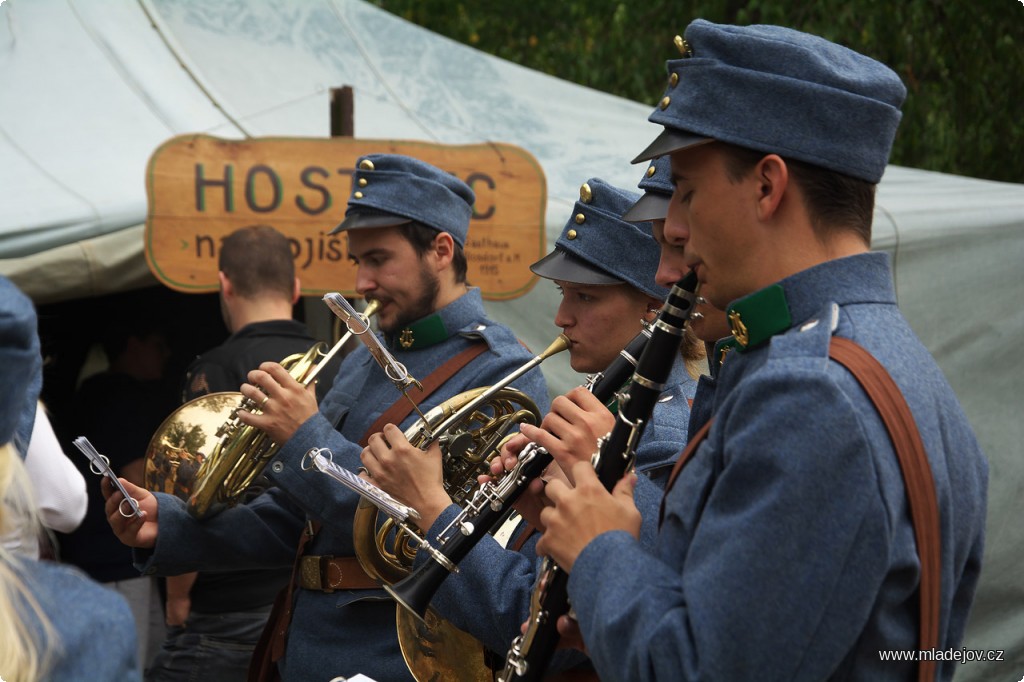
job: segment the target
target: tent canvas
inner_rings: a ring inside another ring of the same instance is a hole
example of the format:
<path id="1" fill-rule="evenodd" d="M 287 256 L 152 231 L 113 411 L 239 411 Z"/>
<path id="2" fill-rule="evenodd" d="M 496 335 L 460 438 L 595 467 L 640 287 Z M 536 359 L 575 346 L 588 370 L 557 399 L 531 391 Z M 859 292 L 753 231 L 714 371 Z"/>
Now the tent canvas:
<path id="1" fill-rule="evenodd" d="M 548 181 L 547 238 L 553 244 L 584 180 L 593 176 L 633 189 L 643 170 L 627 162 L 657 131 L 646 120 L 649 107 L 536 73 L 427 32 L 359 0 L 261 0 L 244 3 L 213 3 L 200 0 L 9 0 L 0 6 L 0 267 L 41 304 L 152 284 L 142 256 L 142 224 L 145 214 L 144 172 L 150 153 L 172 135 L 197 132 L 228 138 L 271 136 L 328 136 L 328 88 L 348 84 L 356 89 L 355 130 L 359 137 L 413 139 L 462 144 L 492 140 L 521 145 L 539 159 Z M 1007 650 L 1004 663 L 960 665 L 958 680 L 1014 678 L 1024 665 L 1024 574 L 1015 565 L 1024 545 L 1024 528 L 1014 522 L 1017 494 L 1024 486 L 1023 425 L 1015 389 L 1024 379 L 1024 367 L 1001 352 L 1024 331 L 1024 280 L 1018 267 L 1024 256 L 1024 187 L 890 166 L 879 188 L 873 246 L 893 255 L 899 304 L 953 384 L 991 461 L 991 479 L 986 563 L 965 647 Z M 552 322 L 558 293 L 543 281 L 523 298 L 487 305 L 492 317 L 511 326 L 531 348 L 544 347 L 557 331 Z M 580 383 L 565 362 L 550 361 L 544 370 L 556 392 Z"/>

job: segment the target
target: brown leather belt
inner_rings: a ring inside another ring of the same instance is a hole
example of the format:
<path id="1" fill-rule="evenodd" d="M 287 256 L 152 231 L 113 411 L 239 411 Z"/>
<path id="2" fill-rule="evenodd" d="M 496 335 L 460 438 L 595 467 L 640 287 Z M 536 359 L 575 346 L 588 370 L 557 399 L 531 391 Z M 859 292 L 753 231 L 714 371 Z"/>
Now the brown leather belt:
<path id="1" fill-rule="evenodd" d="M 330 593 L 336 590 L 378 589 L 381 585 L 366 574 L 356 557 L 336 557 L 328 555 L 305 555 L 300 558 L 299 569 L 299 586 L 304 589 L 314 590 Z"/>

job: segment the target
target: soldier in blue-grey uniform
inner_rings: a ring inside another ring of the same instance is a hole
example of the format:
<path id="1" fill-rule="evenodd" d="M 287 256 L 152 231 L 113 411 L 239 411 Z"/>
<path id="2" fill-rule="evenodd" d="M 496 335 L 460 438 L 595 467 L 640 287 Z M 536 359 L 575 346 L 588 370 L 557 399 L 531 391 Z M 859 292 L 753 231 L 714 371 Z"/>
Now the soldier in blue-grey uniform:
<path id="1" fill-rule="evenodd" d="M 652 233 L 661 248 L 656 281 L 665 287 L 681 280 L 689 271 L 682 256 L 682 251 L 664 242 L 664 226 L 674 188 L 671 178 L 671 164 L 668 156 L 661 156 L 651 160 L 638 186 L 644 194 L 622 218 L 630 222 L 649 221 L 652 226 Z M 717 341 L 732 334 L 724 311 L 711 305 L 702 297 L 698 296 L 695 302 L 695 309 L 686 325 L 688 332 L 704 343 L 707 367 L 702 369 L 695 394 L 691 402 L 690 423 L 703 424 L 706 419 L 702 412 L 710 409 L 712 401 L 704 398 L 713 389 L 721 357 L 714 352 Z"/>
<path id="2" fill-rule="evenodd" d="M 286 640 L 270 642 L 283 680 L 314 680 L 363 673 L 381 682 L 411 678 L 397 646 L 394 604 L 361 569 L 353 554 L 353 516 L 359 497 L 324 474 L 303 470 L 303 456 L 313 448 L 329 448 L 334 462 L 355 472 L 363 445 L 377 419 L 396 402 L 406 402 L 363 346 L 345 358 L 331 389 L 318 409 L 314 397 L 275 363 L 264 363 L 240 389 L 261 409 L 241 415 L 242 420 L 261 429 L 283 447 L 265 471 L 277 489 L 201 523 L 191 519 L 179 501 L 159 493 L 153 501 L 141 492 L 143 508 L 152 511 L 145 524 L 127 525 L 112 517 L 112 525 L 124 542 L 153 550 L 139 553 L 140 565 L 147 573 L 172 574 L 190 570 L 291 564 L 306 520 L 324 524 L 303 549 Z M 532 358 L 509 329 L 487 319 L 479 291 L 465 282 L 465 244 L 474 196 L 467 184 L 433 166 L 406 156 L 375 154 L 358 159 L 346 218 L 336 230 L 347 232 L 349 254 L 358 264 L 356 289 L 368 299 L 381 303 L 376 317 L 388 349 L 412 376 L 424 382 L 446 362 L 458 357 L 463 366 L 421 402 L 414 388 L 409 393 L 424 411 L 461 392 L 495 383 Z M 540 370 L 535 368 L 513 383 L 546 412 L 548 406 L 547 390 Z M 416 420 L 415 411 L 398 424 L 404 430 Z"/>
<path id="3" fill-rule="evenodd" d="M 581 374 L 603 371 L 644 325 L 653 322 L 668 291 L 653 280 L 660 254 L 648 222 L 629 223 L 622 216 L 636 204 L 639 196 L 593 177 L 585 183 L 552 252 L 531 266 L 532 272 L 552 281 L 561 289 L 562 301 L 553 320 L 571 341 L 570 365 Z M 431 602 L 438 613 L 480 640 L 501 659 L 529 613 L 531 596 L 540 566 L 533 526 L 521 523 L 506 550 L 493 536 L 484 537 L 444 582 Z M 696 384 L 687 367 L 703 358 L 699 343 L 691 337 L 684 353 L 676 359 L 662 396 L 636 450 L 636 470 L 641 475 L 636 492 L 637 506 L 644 512 L 644 539 L 652 544 L 656 533 L 658 507 L 671 466 L 685 443 L 689 406 Z M 428 529 L 424 536 L 434 541 L 460 511 L 439 485 L 425 491 L 413 482 L 437 479 L 440 461 L 429 463 L 400 451 L 384 449 L 372 439 L 362 458 L 377 484 L 416 507 Z M 560 452 L 579 442 L 587 443 L 588 455 L 596 449 L 597 438 L 609 432 L 615 419 L 607 407 L 582 386 L 556 398 L 539 429 L 526 424 L 506 448 L 505 457 L 510 457 L 532 439 L 550 450 Z M 573 656 L 557 656 L 552 666 L 558 669 L 581 663 L 578 652 Z M 560 474 L 555 464 L 541 477 L 546 480 Z M 425 560 L 421 551 L 417 562 Z"/>
<path id="4" fill-rule="evenodd" d="M 101 585 L 76 568 L 49 561 L 39 561 L 9 550 L 0 542 L 0 678 L 71 682 L 101 679 L 116 682 L 132 682 L 142 678 L 137 657 L 134 618 L 126 600 L 120 594 Z M 31 301 L 7 278 L 0 276 L 0 527 L 26 544 L 36 542 L 42 529 L 33 500 L 34 492 L 20 452 L 15 443 L 27 400 L 34 400 L 42 379 L 36 314 Z"/>
<path id="5" fill-rule="evenodd" d="M 981 567 L 986 503 L 987 462 L 950 385 L 897 308 L 888 255 L 869 252 L 875 188 L 885 169 L 906 91 L 896 73 L 871 59 L 817 37 L 775 26 L 726 27 L 697 19 L 676 42 L 683 56 L 668 63 L 669 87 L 651 119 L 665 128 L 637 161 L 670 154 L 675 190 L 662 237 L 664 246 L 682 250 L 685 264 L 697 272 L 703 296 L 728 313 L 734 333 L 713 393 L 706 440 L 698 441 L 692 456 L 670 484 L 656 549 L 649 552 L 635 539 L 639 529 L 623 523 L 633 503 L 628 478 L 607 493 L 584 465 L 576 465 L 574 489 L 553 481 L 546 491 L 554 505 L 540 514 L 547 531 L 537 546 L 570 572 L 569 590 L 581 635 L 602 680 L 849 680 L 912 679 L 917 662 L 883 660 L 884 650 L 918 650 L 921 567 L 898 458 L 876 409 L 850 372 L 829 358 L 829 348 L 847 338 L 879 360 L 905 398 L 922 439 L 938 505 L 936 536 L 941 542 L 937 649 L 943 653 L 959 647 Z M 957 664 L 949 659 L 939 666 L 940 679 L 951 679 Z"/>

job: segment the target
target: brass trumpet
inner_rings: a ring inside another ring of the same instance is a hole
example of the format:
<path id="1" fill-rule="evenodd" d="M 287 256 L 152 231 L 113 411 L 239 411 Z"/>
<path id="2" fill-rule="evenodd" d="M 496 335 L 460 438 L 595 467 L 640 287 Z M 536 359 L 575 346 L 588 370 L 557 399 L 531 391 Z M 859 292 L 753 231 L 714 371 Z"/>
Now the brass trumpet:
<path id="1" fill-rule="evenodd" d="M 237 392 L 220 392 L 201 396 L 182 405 L 164 421 L 154 434 L 147 448 L 145 470 L 146 489 L 174 494 L 187 501 L 189 514 L 200 519 L 211 516 L 236 503 L 280 448 L 259 429 L 241 423 L 237 416 L 239 409 L 259 413 L 259 405 Z M 325 365 L 331 361 L 352 336 L 350 331 L 325 353 L 326 343 L 317 343 L 305 353 L 286 357 L 281 363 L 290 375 L 305 386 L 311 384 Z M 365 318 L 373 315 L 379 306 L 378 301 L 371 301 L 362 314 Z"/>

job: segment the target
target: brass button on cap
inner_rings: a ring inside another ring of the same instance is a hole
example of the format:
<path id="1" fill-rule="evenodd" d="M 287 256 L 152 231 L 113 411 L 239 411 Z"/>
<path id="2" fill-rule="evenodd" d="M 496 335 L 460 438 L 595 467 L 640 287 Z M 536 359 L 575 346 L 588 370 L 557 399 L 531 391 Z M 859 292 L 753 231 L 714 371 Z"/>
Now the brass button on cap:
<path id="1" fill-rule="evenodd" d="M 583 203 L 588 204 L 592 203 L 593 198 L 593 194 L 590 185 L 587 183 L 583 183 L 580 188 L 580 199 Z"/>
<path id="2" fill-rule="evenodd" d="M 664 110 L 669 106 L 671 102 L 671 98 L 665 95 L 659 103 L 659 109 Z"/>
<path id="3" fill-rule="evenodd" d="M 358 186 L 361 187 L 366 187 L 368 183 L 368 181 L 364 178 L 360 178 L 358 181 Z"/>
<path id="4" fill-rule="evenodd" d="M 577 235 L 577 231 L 575 229 L 571 229 L 567 231 L 566 236 L 567 240 L 572 240 L 576 239 Z M 582 221 L 577 221 L 580 222 Z"/>
<path id="5" fill-rule="evenodd" d="M 584 213 L 578 213 L 575 217 L 575 222 L 578 224 L 582 224 L 584 223 L 586 218 Z"/>
<path id="6" fill-rule="evenodd" d="M 368 159 L 363 159 L 359 164 L 359 168 L 362 170 L 367 170 L 371 171 L 374 170 L 374 164 Z"/>

